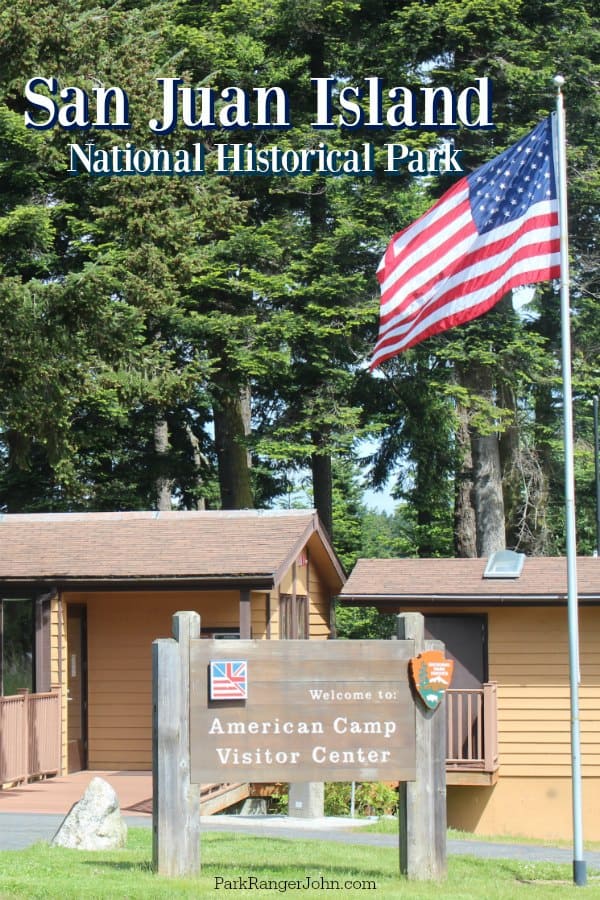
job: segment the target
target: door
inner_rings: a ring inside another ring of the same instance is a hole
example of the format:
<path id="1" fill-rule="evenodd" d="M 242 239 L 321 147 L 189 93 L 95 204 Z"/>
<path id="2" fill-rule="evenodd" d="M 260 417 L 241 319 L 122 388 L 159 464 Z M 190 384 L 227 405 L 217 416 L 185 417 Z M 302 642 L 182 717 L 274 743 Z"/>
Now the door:
<path id="1" fill-rule="evenodd" d="M 67 610 L 67 684 L 68 688 L 67 697 L 68 701 L 67 720 L 68 742 L 68 771 L 73 772 L 87 769 L 87 653 L 86 630 L 86 606 L 69 604 Z"/>
<path id="2" fill-rule="evenodd" d="M 425 620 L 425 638 L 443 641 L 446 647 L 446 655 L 455 662 L 451 688 L 466 691 L 474 689 L 480 690 L 488 678 L 487 629 L 487 617 L 483 615 L 456 615 L 432 616 L 426 615 Z M 483 734 L 483 697 L 477 694 L 454 696 L 452 706 L 448 705 L 450 745 L 447 749 L 447 759 L 466 761 L 484 755 L 478 735 Z"/>

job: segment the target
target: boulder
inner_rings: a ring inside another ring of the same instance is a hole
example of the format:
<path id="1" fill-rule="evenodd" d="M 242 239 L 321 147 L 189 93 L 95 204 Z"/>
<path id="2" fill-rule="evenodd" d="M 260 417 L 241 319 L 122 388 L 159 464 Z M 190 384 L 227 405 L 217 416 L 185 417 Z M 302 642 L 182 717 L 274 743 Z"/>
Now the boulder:
<path id="1" fill-rule="evenodd" d="M 53 845 L 83 850 L 103 850 L 119 848 L 125 845 L 127 836 L 127 827 L 121 815 L 118 798 L 112 786 L 101 777 L 94 777 L 88 786 L 81 800 L 74 804 L 51 841 Z"/>

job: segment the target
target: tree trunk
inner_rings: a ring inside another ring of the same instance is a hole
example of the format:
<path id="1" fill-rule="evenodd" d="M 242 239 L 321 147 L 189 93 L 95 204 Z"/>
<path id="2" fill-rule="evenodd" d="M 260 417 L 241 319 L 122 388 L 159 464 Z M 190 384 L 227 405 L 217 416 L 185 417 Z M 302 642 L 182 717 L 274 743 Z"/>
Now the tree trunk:
<path id="1" fill-rule="evenodd" d="M 456 555 L 461 558 L 477 557 L 476 524 L 475 512 L 472 502 L 473 480 L 473 467 L 468 420 L 468 413 L 465 407 L 461 405 L 457 409 L 458 427 L 456 436 L 459 450 L 460 466 L 456 475 L 455 486 L 454 538 Z"/>
<path id="2" fill-rule="evenodd" d="M 194 464 L 196 472 L 196 482 L 198 493 L 195 503 L 195 509 L 202 511 L 205 510 L 205 500 L 201 493 L 203 485 L 203 481 L 201 471 L 203 466 L 208 466 L 208 460 L 202 452 L 200 446 L 200 442 L 189 424 L 185 424 L 185 428 L 186 436 L 191 447 Z"/>
<path id="3" fill-rule="evenodd" d="M 218 387 L 218 396 L 213 405 L 213 411 L 215 431 L 215 444 L 217 455 L 222 509 L 239 509 L 254 508 L 254 503 L 251 479 L 251 458 L 245 443 L 250 431 L 250 389 L 246 386 L 238 386 L 228 383 L 227 379 L 220 376 L 215 376 L 215 382 Z"/>
<path id="4" fill-rule="evenodd" d="M 499 449 L 505 513 L 505 529 L 507 545 L 514 550 L 518 548 L 524 536 L 524 523 L 522 517 L 526 508 L 522 497 L 523 489 L 521 445 L 519 427 L 516 421 L 517 408 L 514 393 L 508 386 L 501 386 L 500 395 L 500 405 L 505 409 L 510 409 L 513 414 L 513 420 L 505 429 L 499 439 Z"/>
<path id="5" fill-rule="evenodd" d="M 168 474 L 168 467 L 169 463 L 168 456 L 170 448 L 168 423 L 164 415 L 159 414 L 154 426 L 154 447 L 157 458 L 157 476 L 155 482 L 156 510 L 170 510 L 172 506 L 172 489 L 173 481 Z"/>
<path id="6" fill-rule="evenodd" d="M 487 435 L 482 435 L 472 431 L 471 440 L 471 447 L 473 463 L 473 489 L 472 493 L 477 535 L 477 556 L 488 557 L 494 552 L 506 548 L 504 510 L 498 435 L 494 433 Z"/>
<path id="7" fill-rule="evenodd" d="M 542 463 L 547 446 L 533 448 L 523 441 L 518 424 L 514 423 L 509 425 L 500 439 L 500 453 L 505 511 L 507 545 L 530 555 L 543 555 L 547 550 L 548 535 L 547 512 L 549 497 L 549 488 L 547 472 Z M 508 393 L 501 400 L 502 406 L 516 411 L 516 405 L 512 394 Z"/>
<path id="8" fill-rule="evenodd" d="M 312 479 L 314 503 L 321 522 L 331 539 L 333 537 L 332 492 L 332 467 L 330 453 L 314 453 L 311 458 Z M 313 435 L 313 441 L 318 446 L 322 439 L 322 435 Z"/>
<path id="9" fill-rule="evenodd" d="M 477 557 L 487 557 L 495 551 L 505 549 L 506 545 L 504 508 L 498 434 L 494 432 L 482 434 L 470 424 L 469 429 L 472 464 L 472 480 L 471 503 L 475 516 Z M 473 363 L 456 371 L 461 385 L 468 388 L 471 394 L 485 398 L 491 405 L 494 401 L 494 385 L 492 372 L 488 366 Z"/>

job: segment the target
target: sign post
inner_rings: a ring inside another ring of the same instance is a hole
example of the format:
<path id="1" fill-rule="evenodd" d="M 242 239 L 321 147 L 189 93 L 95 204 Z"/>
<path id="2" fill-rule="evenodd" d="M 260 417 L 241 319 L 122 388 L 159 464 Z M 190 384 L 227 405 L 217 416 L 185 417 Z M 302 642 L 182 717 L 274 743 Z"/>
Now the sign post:
<path id="1" fill-rule="evenodd" d="M 194 876 L 200 873 L 200 786 L 190 780 L 189 697 L 189 655 L 190 641 L 200 637 L 200 616 L 195 612 L 178 612 L 173 617 L 173 639 L 161 639 L 153 642 L 153 834 L 153 868 L 159 874 L 173 877 Z"/>
<path id="2" fill-rule="evenodd" d="M 415 698 L 414 710 L 416 734 L 416 777 L 414 781 L 401 783 L 399 789 L 399 827 L 400 871 L 410 879 L 419 880 L 438 880 L 446 877 L 447 867 L 446 832 L 447 828 L 446 793 L 446 722 L 445 709 L 438 704 L 433 708 L 421 698 Z M 408 640 L 414 642 L 415 657 L 430 651 L 440 651 L 444 647 L 440 641 L 424 641 L 424 619 L 421 613 L 404 613 L 397 617 L 397 634 L 400 641 Z M 413 687 L 415 694 L 420 693 L 417 682 Z"/>

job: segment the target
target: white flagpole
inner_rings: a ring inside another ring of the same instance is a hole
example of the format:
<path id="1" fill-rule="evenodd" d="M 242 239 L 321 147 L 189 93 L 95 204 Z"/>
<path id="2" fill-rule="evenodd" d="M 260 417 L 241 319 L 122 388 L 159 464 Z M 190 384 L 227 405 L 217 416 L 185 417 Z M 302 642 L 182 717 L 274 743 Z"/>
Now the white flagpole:
<path id="1" fill-rule="evenodd" d="M 558 186 L 561 276 L 560 281 L 563 397 L 564 420 L 565 495 L 567 571 L 570 694 L 571 724 L 571 761 L 573 828 L 573 877 L 575 885 L 584 886 L 587 880 L 583 849 L 579 699 L 578 695 L 580 679 L 577 574 L 576 563 L 575 485 L 573 454 L 573 426 L 571 362 L 568 226 L 567 213 L 566 139 L 565 118 L 562 89 L 565 79 L 558 75 L 553 79 L 557 89 L 556 134 L 556 146 L 558 158 Z"/>

